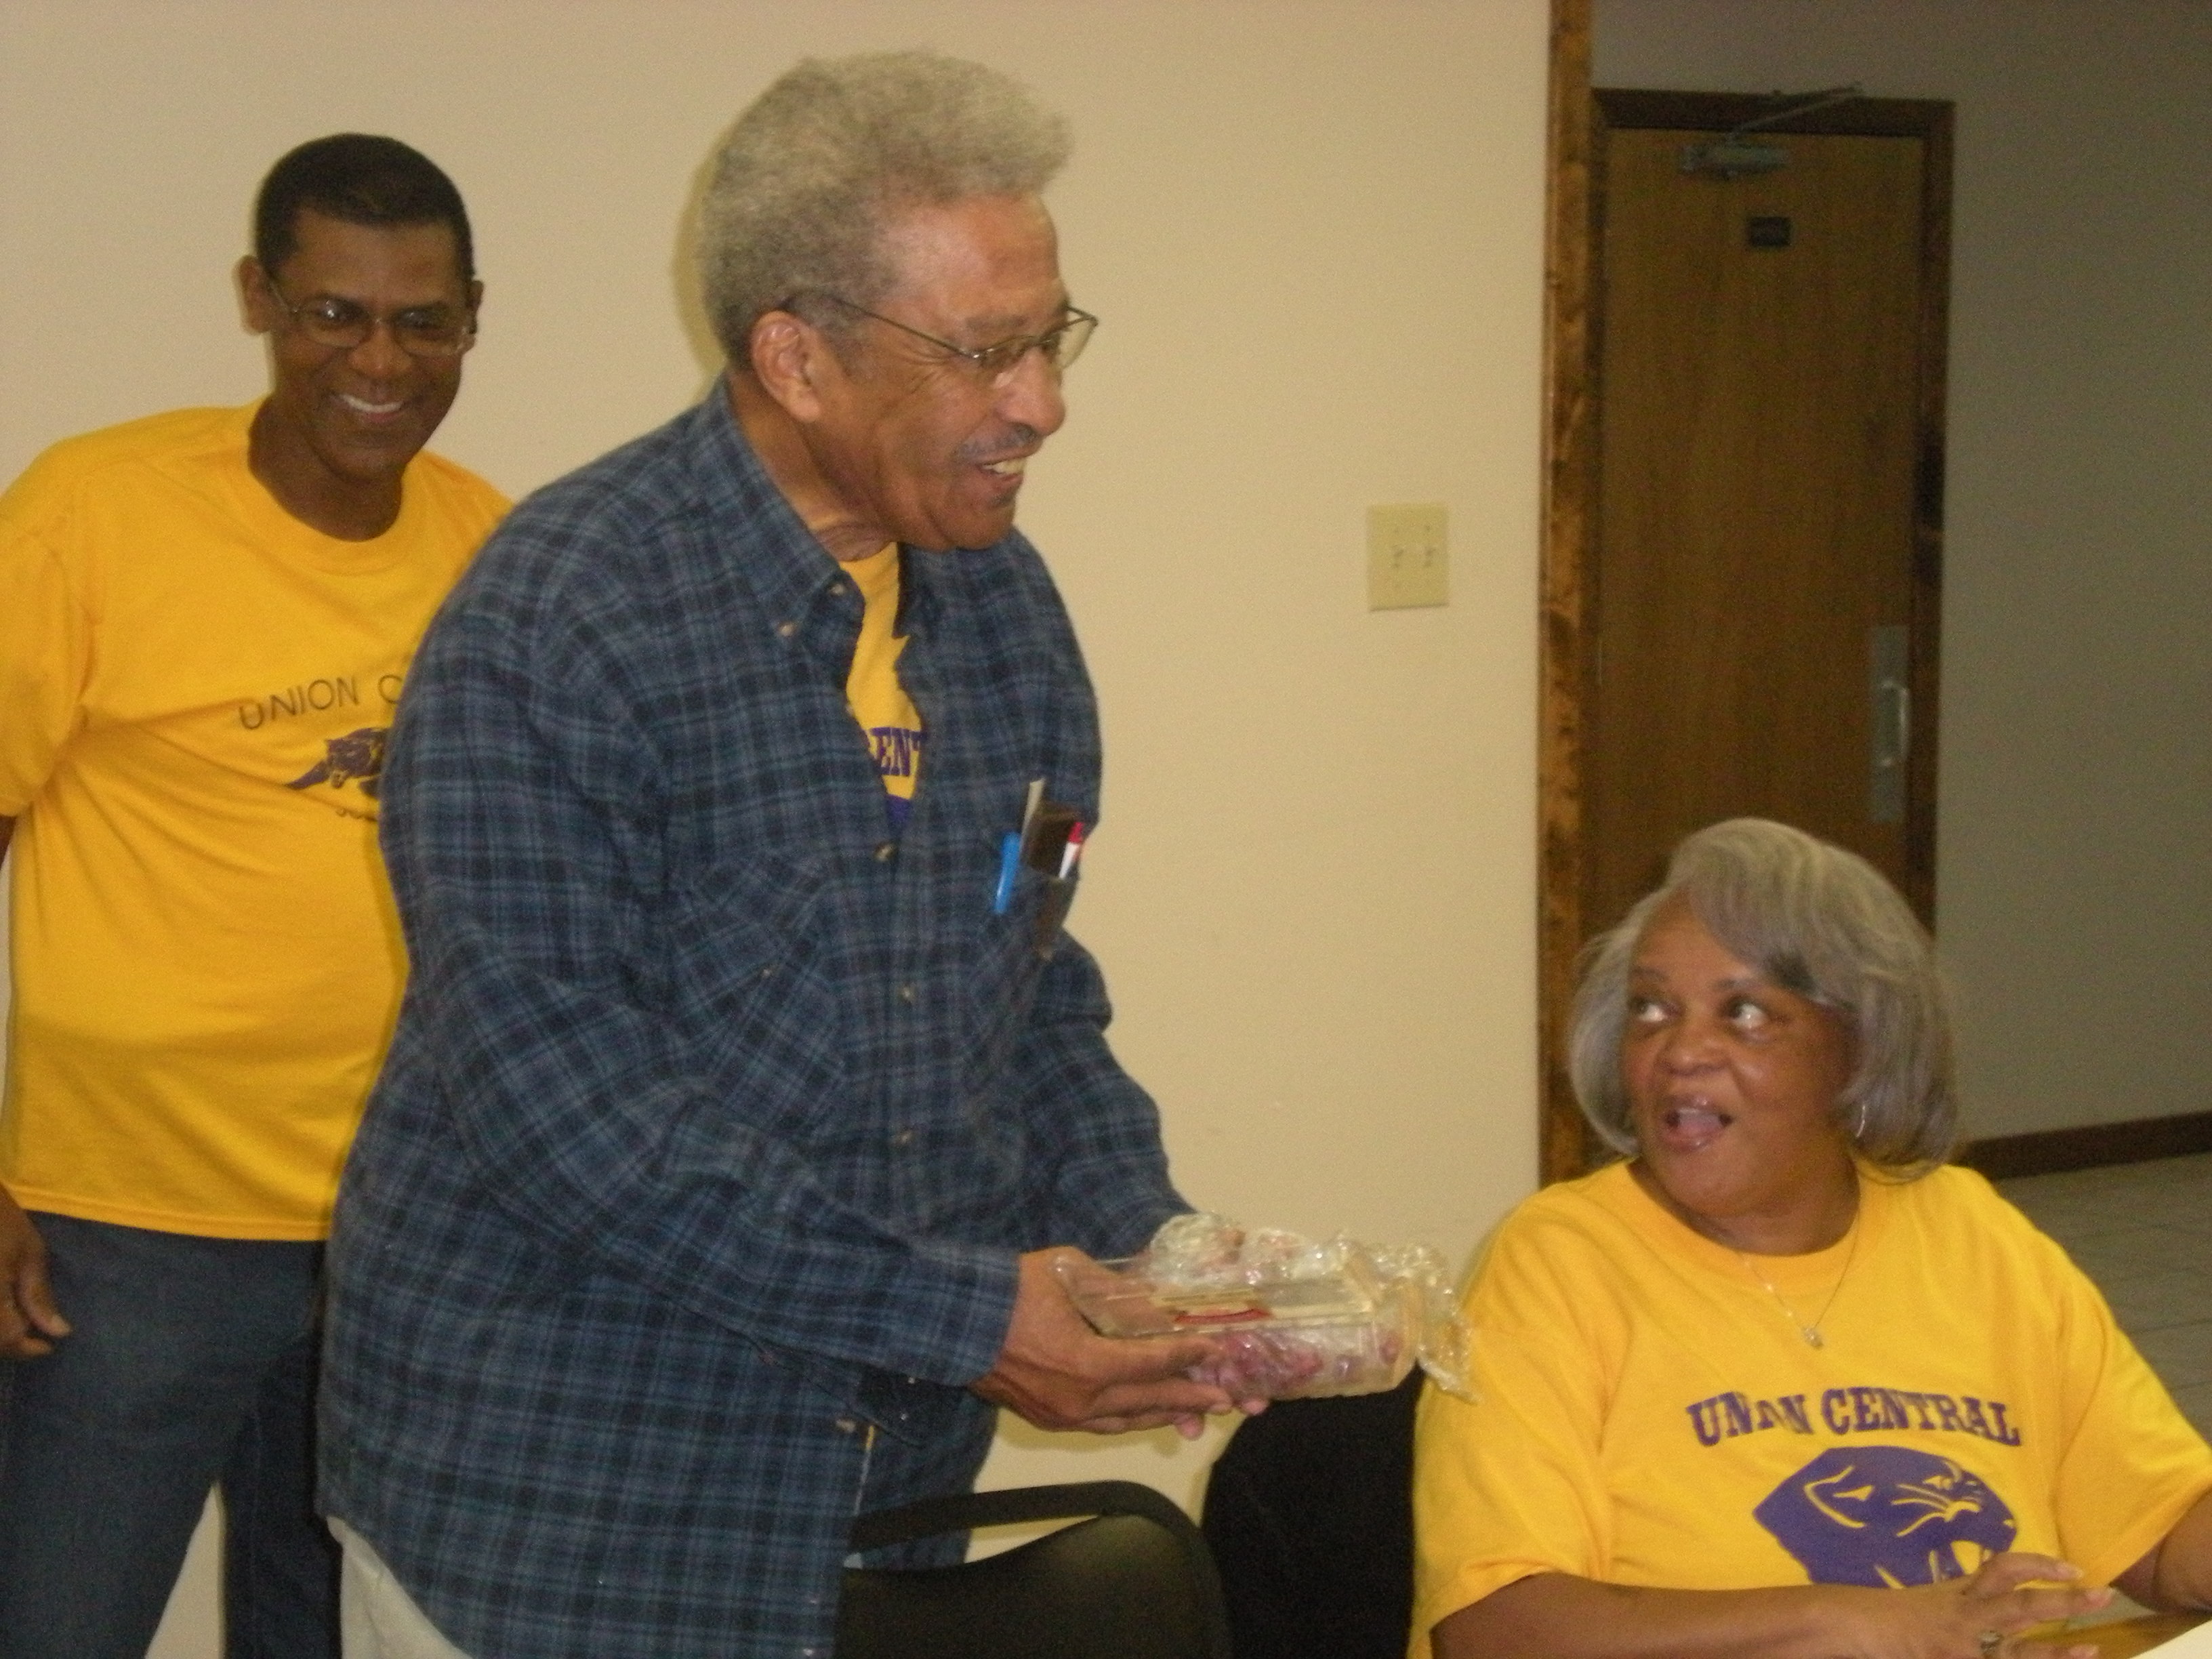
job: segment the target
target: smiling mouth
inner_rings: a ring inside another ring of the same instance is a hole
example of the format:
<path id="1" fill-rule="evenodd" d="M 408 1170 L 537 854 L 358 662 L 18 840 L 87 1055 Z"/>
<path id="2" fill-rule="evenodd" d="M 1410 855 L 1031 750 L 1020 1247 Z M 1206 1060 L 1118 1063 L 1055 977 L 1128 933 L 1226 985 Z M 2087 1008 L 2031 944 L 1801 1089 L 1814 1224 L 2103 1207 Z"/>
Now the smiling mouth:
<path id="1" fill-rule="evenodd" d="M 1024 472 L 1028 457 L 1016 456 L 982 464 L 982 470 L 1000 477 L 1018 477 Z"/>
<path id="2" fill-rule="evenodd" d="M 373 402 L 344 393 L 338 393 L 339 401 L 354 412 L 369 416 L 382 416 L 395 414 L 405 406 L 404 399 L 387 402 Z"/>

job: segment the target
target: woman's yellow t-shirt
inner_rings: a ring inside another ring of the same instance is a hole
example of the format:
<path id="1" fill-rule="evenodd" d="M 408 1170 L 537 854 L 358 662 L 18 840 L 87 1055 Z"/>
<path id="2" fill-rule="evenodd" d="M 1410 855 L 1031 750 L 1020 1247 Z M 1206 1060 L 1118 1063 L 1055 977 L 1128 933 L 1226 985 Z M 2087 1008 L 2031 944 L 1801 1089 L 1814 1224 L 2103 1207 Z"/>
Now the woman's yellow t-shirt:
<path id="1" fill-rule="evenodd" d="M 2212 1484 L 2212 1450 L 2188 1424 L 2083 1275 L 1978 1174 L 1951 1167 L 1905 1184 L 1863 1173 L 1855 1234 L 1813 1256 L 1745 1259 L 1687 1228 L 1616 1166 L 1540 1192 L 1508 1218 L 1486 1249 L 1465 1303 L 1474 1340 L 1473 1401 L 1428 1390 L 1419 1417 L 1415 1478 L 1417 1659 L 1437 1621 L 1522 1577 L 1553 1571 L 1622 1585 L 1713 1590 L 1820 1583 L 1903 1586 L 1960 1576 L 2004 1548 L 2045 1552 L 2074 1561 L 2095 1584 L 2131 1566 Z M 1798 1327 L 1815 1321 L 1823 1342 L 1808 1345 Z"/>

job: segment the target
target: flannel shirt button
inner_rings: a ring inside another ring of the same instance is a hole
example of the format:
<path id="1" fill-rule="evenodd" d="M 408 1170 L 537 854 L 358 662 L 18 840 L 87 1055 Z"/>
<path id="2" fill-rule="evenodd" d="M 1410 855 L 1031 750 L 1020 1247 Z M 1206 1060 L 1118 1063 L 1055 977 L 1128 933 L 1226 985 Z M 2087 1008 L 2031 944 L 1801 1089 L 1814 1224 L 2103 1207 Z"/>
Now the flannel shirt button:
<path id="1" fill-rule="evenodd" d="M 888 862 L 893 858 L 896 851 L 896 842 L 887 841 L 878 845 L 873 850 L 873 856 L 878 862 Z"/>
<path id="2" fill-rule="evenodd" d="M 903 1128 L 894 1133 L 890 1139 L 893 1146 L 898 1147 L 904 1147 L 912 1144 L 915 1133 L 910 1128 Z"/>
<path id="3" fill-rule="evenodd" d="M 788 640 L 795 635 L 797 625 L 793 621 L 785 620 L 775 624 L 775 632 L 780 637 Z"/>
<path id="4" fill-rule="evenodd" d="M 896 994 L 902 1002 L 910 1006 L 916 1002 L 917 996 L 915 986 L 911 982 L 901 984 L 897 988 Z"/>
<path id="5" fill-rule="evenodd" d="M 842 581 L 832 581 L 828 591 L 831 595 L 842 598 L 848 592 L 847 586 Z"/>
<path id="6" fill-rule="evenodd" d="M 855 1420 L 850 1418 L 836 1419 L 836 1427 L 841 1431 L 849 1434 L 856 1431 L 858 1425 Z"/>

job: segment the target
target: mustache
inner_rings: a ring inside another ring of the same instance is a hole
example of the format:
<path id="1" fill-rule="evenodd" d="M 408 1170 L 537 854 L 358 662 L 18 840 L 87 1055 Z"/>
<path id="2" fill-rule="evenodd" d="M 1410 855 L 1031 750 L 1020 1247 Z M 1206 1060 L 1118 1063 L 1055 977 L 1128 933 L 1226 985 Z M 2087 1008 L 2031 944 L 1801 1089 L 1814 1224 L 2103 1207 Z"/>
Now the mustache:
<path id="1" fill-rule="evenodd" d="M 974 439 L 961 446 L 956 452 L 957 459 L 963 463 L 981 465 L 1030 452 L 1042 446 L 1042 434 L 1024 423 L 1013 423 L 1004 434 L 988 439 Z"/>

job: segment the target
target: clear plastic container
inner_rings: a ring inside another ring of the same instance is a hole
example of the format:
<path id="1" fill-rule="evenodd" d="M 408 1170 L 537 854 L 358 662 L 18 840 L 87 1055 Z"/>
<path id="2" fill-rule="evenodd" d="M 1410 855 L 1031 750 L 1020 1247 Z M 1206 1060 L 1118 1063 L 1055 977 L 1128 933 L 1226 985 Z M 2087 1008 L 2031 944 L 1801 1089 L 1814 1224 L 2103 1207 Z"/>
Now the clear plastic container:
<path id="1" fill-rule="evenodd" d="M 1341 1237 L 1320 1243 L 1278 1230 L 1246 1231 L 1222 1217 L 1194 1214 L 1170 1220 L 1142 1255 L 1103 1262 L 1064 1257 L 1055 1265 L 1072 1298 L 1095 1330 L 1115 1338 L 1201 1333 L 1218 1338 L 1218 1353 L 1188 1373 L 1242 1398 L 1319 1398 L 1379 1392 L 1397 1386 L 1418 1360 L 1448 1388 L 1459 1384 L 1465 1335 L 1438 1257 L 1425 1247 L 1378 1250 Z"/>

